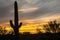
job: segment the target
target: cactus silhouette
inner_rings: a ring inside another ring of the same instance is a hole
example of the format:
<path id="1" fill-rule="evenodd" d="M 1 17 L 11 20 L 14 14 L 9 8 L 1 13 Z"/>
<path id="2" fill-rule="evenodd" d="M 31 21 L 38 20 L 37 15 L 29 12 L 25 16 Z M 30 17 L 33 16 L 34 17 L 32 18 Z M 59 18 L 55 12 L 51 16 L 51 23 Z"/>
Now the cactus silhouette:
<path id="1" fill-rule="evenodd" d="M 10 26 L 14 29 L 15 35 L 17 38 L 18 36 L 19 32 L 18 34 L 19 30 L 18 32 L 19 28 L 20 26 L 21 28 L 22 22 L 19 24 L 18 23 L 18 8 L 16 0 L 14 3 L 14 12 L 15 10 L 14 17 L 14 25 L 11 19 L 10 22 Z"/>

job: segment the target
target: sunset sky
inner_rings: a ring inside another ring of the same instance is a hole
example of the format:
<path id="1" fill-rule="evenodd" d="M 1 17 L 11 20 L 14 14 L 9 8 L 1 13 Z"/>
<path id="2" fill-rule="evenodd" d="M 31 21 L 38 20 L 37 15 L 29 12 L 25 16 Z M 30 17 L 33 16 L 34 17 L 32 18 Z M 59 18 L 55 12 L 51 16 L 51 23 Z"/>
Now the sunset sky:
<path id="1" fill-rule="evenodd" d="M 20 21 L 23 21 L 23 23 L 27 22 L 25 23 L 29 22 L 27 23 L 36 22 L 41 22 L 46 21 L 55 20 L 55 19 L 59 21 L 60 21 L 60 0 L 0 0 L 0 25 L 5 23 L 9 22 L 10 19 L 14 20 L 14 1 L 17 1 L 18 2 L 18 6 L 19 18 Z"/>
<path id="2" fill-rule="evenodd" d="M 58 17 L 59 20 L 60 15 L 59 17 L 60 13 L 60 0 L 16 0 L 18 2 L 19 14 L 19 19 L 22 20 L 35 20 L 40 19 L 38 20 L 45 19 L 46 20 L 47 19 L 51 19 L 55 17 Z M 14 9 L 14 2 L 15 0 L 0 0 L 0 23 L 8 22 L 10 19 L 13 19 L 13 17 L 14 11 L 13 13 Z"/>

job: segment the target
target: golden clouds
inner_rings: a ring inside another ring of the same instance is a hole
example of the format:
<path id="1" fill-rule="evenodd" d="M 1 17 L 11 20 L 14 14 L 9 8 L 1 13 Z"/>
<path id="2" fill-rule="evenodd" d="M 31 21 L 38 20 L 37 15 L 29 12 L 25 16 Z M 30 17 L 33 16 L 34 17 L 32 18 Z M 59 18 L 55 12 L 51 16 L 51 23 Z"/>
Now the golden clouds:
<path id="1" fill-rule="evenodd" d="M 21 8 L 17 10 L 20 12 L 25 13 L 28 12 L 26 13 L 31 12 L 38 10 L 40 8 L 36 7 L 29 7 L 25 8 Z M 11 14 L 12 13 L 15 11 L 11 10 Z"/>
<path id="2" fill-rule="evenodd" d="M 29 12 L 34 11 L 38 9 L 37 7 L 30 7 L 26 8 L 22 8 L 17 11 L 25 12 Z"/>
<path id="3" fill-rule="evenodd" d="M 43 33 L 45 33 L 44 27 L 40 25 L 42 24 L 40 22 L 38 23 L 32 22 L 30 23 L 26 23 L 21 26 L 21 28 L 19 28 L 19 33 L 28 32 L 32 33 L 30 34 L 34 34 L 38 33 L 37 29 L 39 28 L 39 30 Z M 9 31 L 5 33 L 8 33 L 12 31 L 13 33 L 13 29 L 9 26 L 5 25 L 6 29 L 5 27 L 5 30 Z"/>
<path id="4" fill-rule="evenodd" d="M 22 26 L 19 30 L 20 30 L 19 33 L 21 30 L 22 34 L 24 32 L 30 32 L 32 34 L 38 33 L 37 29 L 38 29 L 43 33 L 45 33 L 44 27 L 39 23 L 28 23 L 30 24 L 26 24 Z"/>

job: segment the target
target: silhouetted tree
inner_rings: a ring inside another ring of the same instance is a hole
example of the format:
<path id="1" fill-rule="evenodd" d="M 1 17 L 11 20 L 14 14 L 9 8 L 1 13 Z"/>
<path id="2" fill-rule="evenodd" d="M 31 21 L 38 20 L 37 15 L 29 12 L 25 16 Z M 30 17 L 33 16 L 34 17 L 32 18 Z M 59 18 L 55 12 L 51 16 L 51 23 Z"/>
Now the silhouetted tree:
<path id="1" fill-rule="evenodd" d="M 4 29 L 7 27 L 4 27 L 0 26 L 0 34 L 2 35 L 6 35 L 4 34 L 8 31 Z"/>
<path id="2" fill-rule="evenodd" d="M 39 30 L 42 30 L 38 28 L 36 29 L 39 35 L 40 34 L 43 33 Z"/>
<path id="3" fill-rule="evenodd" d="M 48 24 L 48 25 L 53 32 L 55 32 L 55 30 L 54 25 L 52 21 L 51 20 Z"/>
<path id="4" fill-rule="evenodd" d="M 59 25 L 55 19 L 54 21 L 50 21 L 50 23 L 48 23 L 49 26 L 51 30 L 55 33 L 56 33 L 57 29 L 58 28 L 59 28 L 60 23 Z"/>
<path id="5" fill-rule="evenodd" d="M 3 30 L 3 34 L 5 35 L 7 31 L 7 30 L 4 29 L 7 27 L 4 27 Z"/>
<path id="6" fill-rule="evenodd" d="M 55 34 L 57 30 L 59 28 L 60 24 L 56 22 L 58 21 L 54 20 L 53 23 L 55 30 Z"/>
<path id="7" fill-rule="evenodd" d="M 0 27 L 0 36 L 3 32 L 3 30 L 1 26 Z"/>
<path id="8" fill-rule="evenodd" d="M 46 32 L 50 32 L 50 29 L 48 25 L 47 24 L 42 26 L 44 26 L 44 28 L 48 31 Z"/>
<path id="9" fill-rule="evenodd" d="M 16 40 L 18 40 L 18 35 L 19 37 L 18 33 L 19 35 L 19 27 L 21 27 L 22 23 L 18 24 L 18 11 L 17 2 L 15 0 L 14 7 L 15 11 L 14 18 L 14 25 L 11 19 L 10 22 L 10 26 L 14 29 Z"/>
<path id="10" fill-rule="evenodd" d="M 60 24 L 56 22 L 58 21 L 55 20 L 54 21 L 50 21 L 47 25 L 43 25 L 46 29 L 47 30 L 50 32 L 52 31 L 52 32 L 56 33 L 57 29 L 59 28 Z"/>

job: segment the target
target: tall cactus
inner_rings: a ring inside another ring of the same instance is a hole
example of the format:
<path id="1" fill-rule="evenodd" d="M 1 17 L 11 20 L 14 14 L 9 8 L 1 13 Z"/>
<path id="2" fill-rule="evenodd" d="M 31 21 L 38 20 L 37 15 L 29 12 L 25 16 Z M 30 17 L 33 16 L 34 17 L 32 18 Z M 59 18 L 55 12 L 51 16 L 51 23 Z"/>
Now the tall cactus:
<path id="1" fill-rule="evenodd" d="M 18 32 L 20 32 L 18 30 L 20 26 L 21 28 L 22 23 L 18 24 L 18 8 L 16 0 L 14 3 L 14 12 L 15 10 L 14 17 L 14 25 L 11 19 L 10 21 L 10 25 L 14 30 L 16 37 L 18 36 Z"/>

